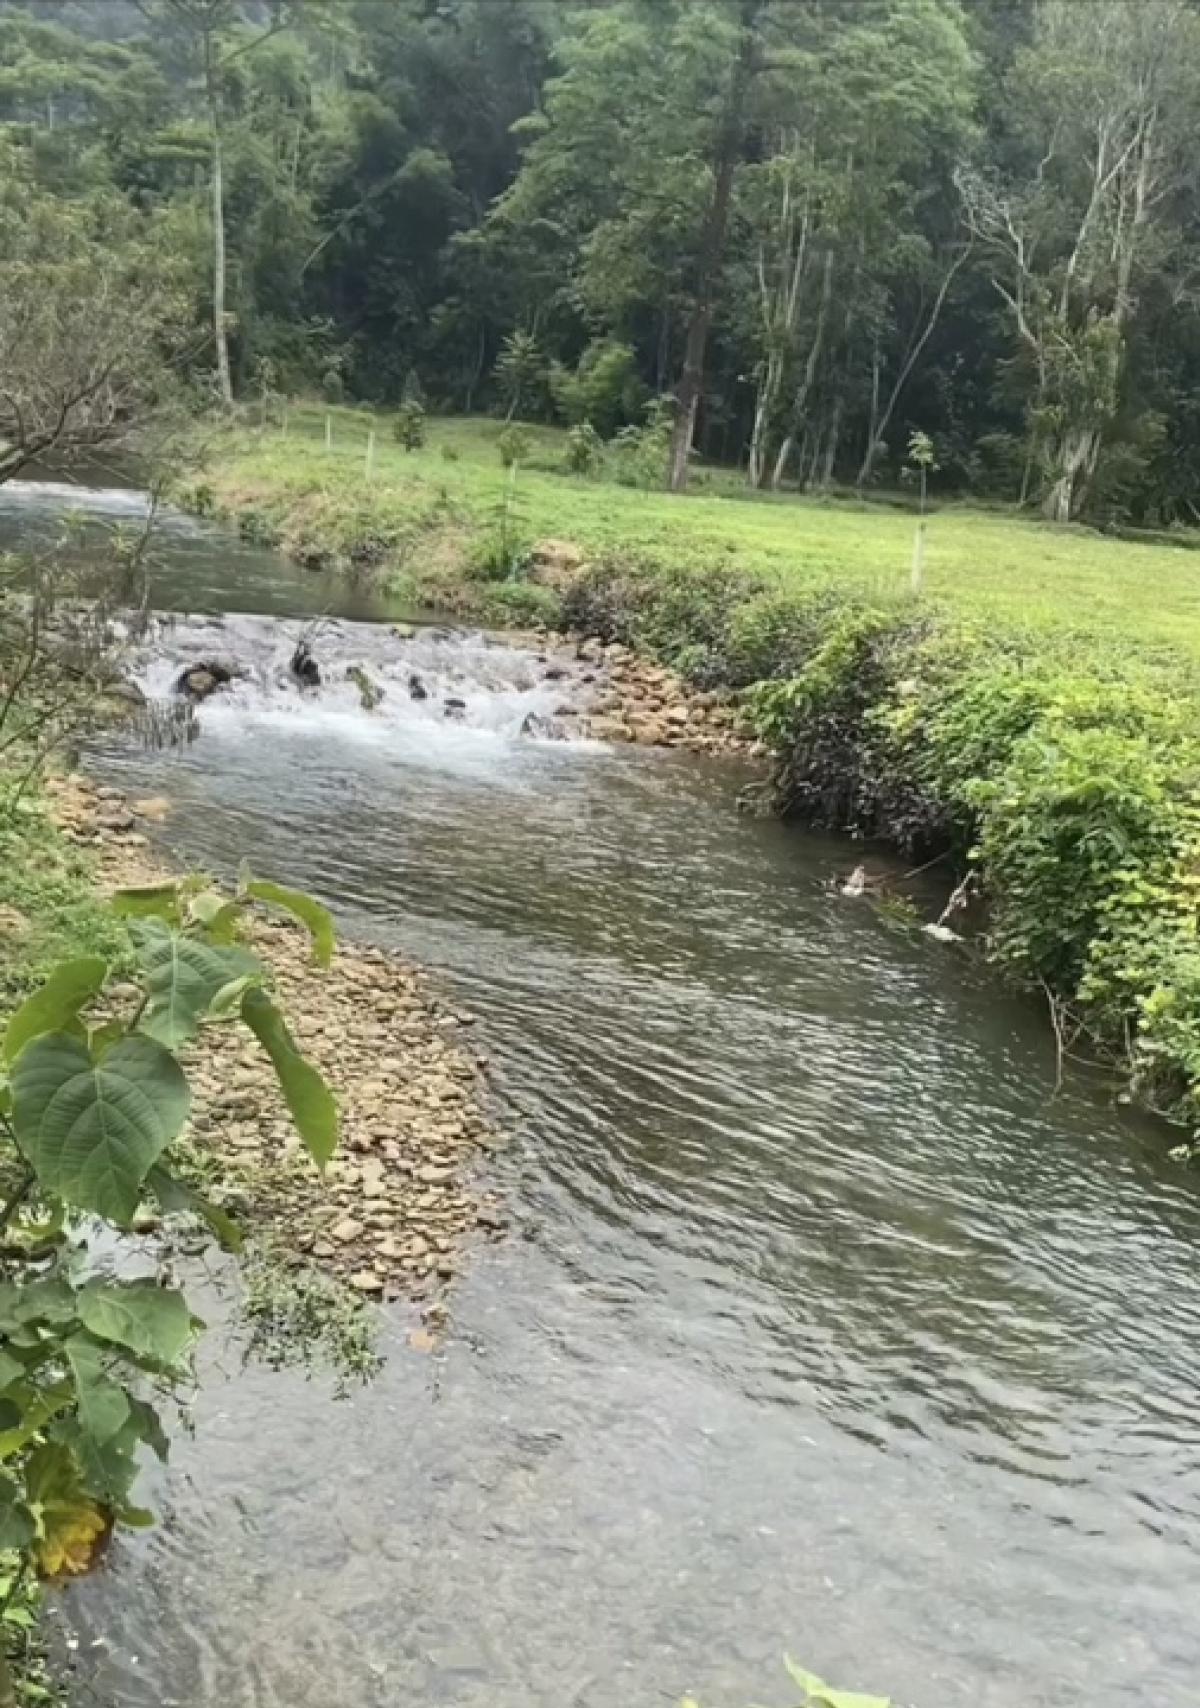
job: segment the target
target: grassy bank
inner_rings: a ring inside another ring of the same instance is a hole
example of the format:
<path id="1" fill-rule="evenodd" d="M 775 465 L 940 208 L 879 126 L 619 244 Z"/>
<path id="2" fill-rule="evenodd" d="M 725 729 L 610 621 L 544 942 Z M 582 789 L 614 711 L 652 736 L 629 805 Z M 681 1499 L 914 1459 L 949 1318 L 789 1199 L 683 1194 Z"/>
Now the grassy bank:
<path id="1" fill-rule="evenodd" d="M 245 431 L 216 442 L 208 472 L 190 485 L 189 502 L 238 514 L 247 532 L 303 558 L 329 556 L 425 587 L 455 587 L 480 530 L 493 527 L 509 482 L 498 451 L 501 424 L 489 419 L 430 420 L 426 445 L 410 454 L 394 443 L 388 418 L 314 407 L 291 408 L 285 431 Z M 565 435 L 550 428 L 524 428 L 530 451 L 517 480 L 515 506 L 519 531 L 529 540 L 565 537 L 593 558 L 611 556 L 677 570 L 735 569 L 781 592 L 835 589 L 880 599 L 901 598 L 907 591 L 914 528 L 912 513 L 886 504 L 749 495 L 732 472 L 699 470 L 687 498 L 564 473 Z M 935 607 L 986 621 L 1056 632 L 1077 630 L 1181 648 L 1200 660 L 1200 557 L 1164 544 L 1135 544 L 1101 537 L 1083 528 L 1056 528 L 988 510 L 956 505 L 940 510 L 930 522 L 925 565 L 925 595 Z M 365 477 L 366 436 L 372 424 L 376 433 L 373 479 Z M 332 450 L 325 447 L 326 414 L 332 427 Z"/>
<path id="2" fill-rule="evenodd" d="M 562 439 L 535 433 L 517 480 L 515 508 L 525 543 L 548 537 L 579 549 L 552 553 L 552 587 L 513 578 L 514 605 L 657 656 L 697 682 L 741 687 L 756 727 L 777 754 L 780 805 L 807 820 L 886 840 L 920 857 L 949 856 L 987 903 L 989 954 L 1016 981 L 1048 996 L 1062 1039 L 1106 1056 L 1147 1102 L 1195 1128 L 1200 1118 L 1200 558 L 1164 545 L 1131 544 L 957 507 L 930 519 L 924 598 L 908 592 L 913 516 L 884 507 L 736 497 L 723 476 L 687 499 L 554 472 Z M 420 597 L 470 603 L 478 589 L 479 542 L 492 534 L 508 487 L 493 422 L 434 423 L 425 447 L 410 454 L 393 445 L 380 422 L 372 479 L 363 470 L 363 419 L 337 413 L 327 450 L 323 411 L 292 411 L 288 433 L 237 433 L 220 446 L 200 500 L 287 549 L 403 577 Z"/>

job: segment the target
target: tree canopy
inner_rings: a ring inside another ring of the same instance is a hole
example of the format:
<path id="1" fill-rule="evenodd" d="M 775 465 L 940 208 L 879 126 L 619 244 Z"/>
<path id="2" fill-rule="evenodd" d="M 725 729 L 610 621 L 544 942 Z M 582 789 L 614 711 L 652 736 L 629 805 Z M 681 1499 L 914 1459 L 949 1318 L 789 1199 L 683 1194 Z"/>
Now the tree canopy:
<path id="1" fill-rule="evenodd" d="M 605 435 L 637 422 L 656 399 L 674 399 L 673 485 L 685 483 L 690 452 L 741 464 L 753 485 L 812 488 L 898 479 L 913 432 L 931 436 L 942 486 L 1040 504 L 1050 516 L 1200 522 L 1200 362 L 1195 273 L 1200 216 L 1188 145 L 1200 108 L 1200 8 L 1191 0 L 424 0 L 0 0 L 0 115 L 7 174 L 91 218 L 121 204 L 120 241 L 171 243 L 172 292 L 193 304 L 196 374 L 213 374 L 224 399 L 264 382 L 290 391 L 337 383 L 352 398 L 588 422 Z"/>

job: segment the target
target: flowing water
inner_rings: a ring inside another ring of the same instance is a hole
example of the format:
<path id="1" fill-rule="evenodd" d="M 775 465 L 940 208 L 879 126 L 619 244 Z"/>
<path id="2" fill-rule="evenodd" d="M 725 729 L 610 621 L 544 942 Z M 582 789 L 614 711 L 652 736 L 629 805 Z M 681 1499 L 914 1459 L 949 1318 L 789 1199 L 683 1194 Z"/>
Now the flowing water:
<path id="1" fill-rule="evenodd" d="M 337 1402 L 324 1381 L 243 1368 L 215 1336 L 192 1435 L 177 1440 L 158 1529 L 117 1541 L 102 1572 L 65 1598 L 80 1641 L 81 1700 L 108 1708 L 392 1708 L 648 1708 L 694 1690 L 709 1708 L 788 1700 L 781 1650 L 840 1682 L 923 1708 L 1104 1708 L 1129 1701 L 1194 1708 L 1200 1659 L 1200 1198 L 1191 1178 L 1164 1161 L 1162 1135 L 1120 1117 L 1096 1084 L 1071 1077 L 1057 1093 L 1045 1021 L 951 950 L 896 930 L 828 885 L 856 857 L 843 846 L 735 814 L 736 769 L 681 756 L 519 736 L 548 693 L 536 657 L 463 637 L 395 639 L 338 622 L 327 631 L 335 693 L 302 695 L 285 672 L 301 624 L 235 620 L 162 629 L 143 662 L 151 689 L 218 643 L 246 666 L 232 693 L 201 706 L 199 740 L 163 754 L 115 741 L 93 761 L 108 779 L 176 802 L 166 841 L 186 859 L 229 871 L 238 859 L 325 896 L 348 933 L 401 947 L 431 966 L 475 1012 L 511 1148 L 498 1166 L 516 1225 L 509 1241 L 481 1251 L 455 1293 L 453 1332 L 436 1360 L 407 1350 L 402 1312 L 388 1328 L 389 1364 L 373 1387 Z M 320 606 L 301 571 L 175 520 L 159 597 L 206 609 L 310 613 Z M 363 711 L 340 668 L 355 653 L 390 690 L 378 712 Z M 413 668 L 435 682 L 425 702 L 402 692 Z"/>

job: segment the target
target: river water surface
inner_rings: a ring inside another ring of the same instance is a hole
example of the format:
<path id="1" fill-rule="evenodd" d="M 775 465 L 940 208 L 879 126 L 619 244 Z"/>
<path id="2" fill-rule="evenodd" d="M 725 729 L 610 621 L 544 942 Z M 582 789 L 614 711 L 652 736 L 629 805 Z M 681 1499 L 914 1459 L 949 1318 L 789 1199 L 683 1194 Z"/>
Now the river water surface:
<path id="1" fill-rule="evenodd" d="M 119 741 L 93 757 L 106 778 L 175 801 L 165 840 L 182 858 L 228 872 L 238 860 L 323 895 L 348 933 L 399 947 L 431 966 L 476 1014 L 510 1148 L 497 1167 L 515 1222 L 511 1239 L 481 1251 L 456 1291 L 446 1351 L 433 1360 L 406 1349 L 402 1313 L 387 1332 L 389 1363 L 373 1386 L 337 1402 L 325 1381 L 244 1368 L 215 1341 L 193 1435 L 177 1439 L 157 1530 L 117 1541 L 101 1573 L 66 1598 L 80 1642 L 81 1700 L 108 1708 L 650 1708 L 694 1691 L 708 1708 L 789 1701 L 781 1651 L 841 1683 L 921 1708 L 1195 1708 L 1200 1670 L 1200 1199 L 1192 1179 L 1163 1160 L 1163 1136 L 1119 1117 L 1099 1086 L 1070 1078 L 1057 1094 L 1045 1022 L 950 950 L 898 931 L 828 887 L 855 857 L 843 846 L 735 814 L 736 770 L 674 754 L 519 739 L 513 683 L 481 643 L 439 642 L 470 690 L 464 718 L 387 715 L 257 687 L 203 709 L 196 743 L 158 755 Z M 171 521 L 160 603 L 297 616 L 328 605 L 332 590 L 211 530 Z M 226 644 L 262 655 L 264 630 L 234 621 Z"/>

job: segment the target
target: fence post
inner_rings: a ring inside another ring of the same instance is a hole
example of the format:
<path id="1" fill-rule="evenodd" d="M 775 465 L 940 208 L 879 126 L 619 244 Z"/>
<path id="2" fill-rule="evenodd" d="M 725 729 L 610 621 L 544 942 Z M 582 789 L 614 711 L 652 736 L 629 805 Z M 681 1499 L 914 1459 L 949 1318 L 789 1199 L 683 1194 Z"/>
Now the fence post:
<path id="1" fill-rule="evenodd" d="M 365 462 L 365 478 L 369 481 L 373 478 L 375 455 L 375 432 L 372 427 L 368 433 Z"/>
<path id="2" fill-rule="evenodd" d="M 325 419 L 325 448 L 328 454 L 332 448 L 332 420 L 331 415 L 327 413 Z"/>

